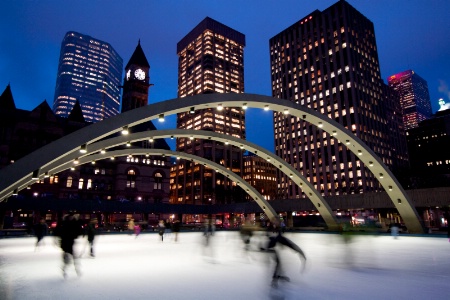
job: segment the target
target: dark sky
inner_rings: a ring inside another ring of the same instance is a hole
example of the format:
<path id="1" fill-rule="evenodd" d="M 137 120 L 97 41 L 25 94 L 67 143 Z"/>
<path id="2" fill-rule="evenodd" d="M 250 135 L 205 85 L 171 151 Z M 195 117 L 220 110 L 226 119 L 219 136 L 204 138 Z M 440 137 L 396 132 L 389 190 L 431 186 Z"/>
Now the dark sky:
<path id="1" fill-rule="evenodd" d="M 337 0 L 286 0 L 282 1 L 268 0 L 150 0 L 130 1 L 108 0 L 37 0 L 21 1 L 5 0 L 0 2 L 0 93 L 10 83 L 17 108 L 31 110 L 45 100 L 52 106 L 60 47 L 66 31 L 76 31 L 110 43 L 123 59 L 125 65 L 135 48 L 139 39 L 151 66 L 151 82 L 155 84 L 150 90 L 149 103 L 175 98 L 177 94 L 177 66 L 176 43 L 203 19 L 208 16 L 246 35 L 245 62 L 245 92 L 267 95 L 271 95 L 269 52 L 269 39 L 316 9 L 323 11 Z M 411 69 L 428 82 L 433 112 L 438 109 L 437 100 L 442 97 L 449 103 L 450 67 L 450 0 L 349 0 L 348 2 L 374 23 L 382 78 L 386 81 L 389 75 Z M 247 115 L 247 139 L 273 151 L 272 113 L 250 109 Z M 176 128 L 173 116 L 165 123 L 164 128 Z M 160 123 L 156 122 L 156 126 L 162 129 Z"/>

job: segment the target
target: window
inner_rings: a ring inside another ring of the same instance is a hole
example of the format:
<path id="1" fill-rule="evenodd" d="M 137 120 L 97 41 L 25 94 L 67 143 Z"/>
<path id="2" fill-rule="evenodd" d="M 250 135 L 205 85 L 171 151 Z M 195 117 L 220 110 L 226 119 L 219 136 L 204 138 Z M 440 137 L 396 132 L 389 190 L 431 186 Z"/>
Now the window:
<path id="1" fill-rule="evenodd" d="M 66 187 L 70 188 L 71 187 L 72 187 L 73 180 L 71 176 L 67 177 Z"/>
<path id="2" fill-rule="evenodd" d="M 156 174 L 155 172 L 154 179 L 154 189 L 157 190 L 161 190 L 162 188 L 162 181 L 163 177 L 161 173 L 157 172 Z"/>
<path id="3" fill-rule="evenodd" d="M 126 187 L 129 188 L 135 188 L 136 186 L 136 174 L 135 170 L 131 169 L 127 172 L 127 182 Z"/>
<path id="4" fill-rule="evenodd" d="M 87 183 L 87 187 L 88 191 L 90 189 L 92 189 L 92 179 L 88 179 Z"/>
<path id="5" fill-rule="evenodd" d="M 82 189 L 83 188 L 84 180 L 83 178 L 80 178 L 78 186 L 79 189 Z"/>

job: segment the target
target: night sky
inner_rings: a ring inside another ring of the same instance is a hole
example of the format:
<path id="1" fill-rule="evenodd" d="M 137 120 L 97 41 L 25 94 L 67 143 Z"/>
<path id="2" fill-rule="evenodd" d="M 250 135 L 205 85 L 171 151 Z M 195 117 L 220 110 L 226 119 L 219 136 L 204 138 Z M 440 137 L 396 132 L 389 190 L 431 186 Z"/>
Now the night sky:
<path id="1" fill-rule="evenodd" d="M 75 31 L 110 43 L 123 59 L 125 67 L 139 40 L 151 66 L 150 81 L 155 85 L 150 89 L 149 104 L 177 97 L 177 63 L 176 44 L 203 19 L 208 16 L 246 35 L 246 46 L 244 50 L 245 92 L 271 96 L 269 53 L 269 39 L 316 9 L 323 10 L 334 4 L 337 0 L 319 0 L 311 1 L 287 0 L 283 1 L 267 0 L 164 0 L 130 1 L 108 0 L 97 1 L 89 0 L 51 0 L 18 1 L 6 0 L 0 2 L 0 94 L 10 82 L 16 106 L 21 109 L 31 110 L 45 100 L 52 106 L 61 41 L 67 31 Z M 443 98 L 450 103 L 450 40 L 449 36 L 450 22 L 450 1 L 446 0 L 349 0 L 348 2 L 374 23 L 382 78 L 386 81 L 388 76 L 411 69 L 428 82 L 433 112 L 438 109 L 437 99 Z M 250 109 L 247 114 L 247 139 L 273 151 L 272 113 Z M 163 124 L 154 122 L 158 128 L 175 128 L 175 117 Z"/>

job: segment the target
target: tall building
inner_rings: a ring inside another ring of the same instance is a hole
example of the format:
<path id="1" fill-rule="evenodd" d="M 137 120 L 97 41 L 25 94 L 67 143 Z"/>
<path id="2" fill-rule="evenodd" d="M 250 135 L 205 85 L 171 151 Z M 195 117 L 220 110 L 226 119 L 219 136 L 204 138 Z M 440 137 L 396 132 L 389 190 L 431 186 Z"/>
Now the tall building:
<path id="1" fill-rule="evenodd" d="M 247 153 L 243 158 L 244 162 L 244 179 L 251 185 L 263 196 L 265 200 L 272 200 L 277 198 L 277 169 L 274 165 L 263 158 L 251 153 Z M 246 196 L 250 201 L 250 196 Z"/>
<path id="2" fill-rule="evenodd" d="M 113 116 L 119 113 L 120 101 L 120 89 L 123 63 L 122 59 L 110 44 L 76 32 L 70 31 L 65 36 L 62 42 L 61 48 L 53 106 L 53 110 L 56 115 L 64 117 L 68 116 L 74 105 L 77 100 L 80 102 L 85 120 L 89 122 L 97 122 L 109 117 Z"/>
<path id="3" fill-rule="evenodd" d="M 395 101 L 395 97 L 388 99 L 381 78 L 373 23 L 345 1 L 339 1 L 323 11 L 315 10 L 270 39 L 270 52 L 272 91 L 274 97 L 288 100 L 315 110 L 340 123 L 367 144 L 383 161 L 388 167 L 393 167 L 393 152 L 404 151 L 405 147 L 397 150 L 390 140 L 388 125 L 396 120 L 392 113 L 387 113 L 387 102 Z M 275 150 L 277 154 L 301 172 L 324 196 L 359 193 L 382 190 L 378 181 L 366 166 L 340 141 L 306 121 L 274 112 Z M 281 195 L 286 198 L 304 198 L 304 193 L 285 175 L 278 171 L 278 187 Z M 407 153 L 396 153 L 401 157 L 406 158 Z"/>
<path id="4" fill-rule="evenodd" d="M 432 114 L 431 104 L 430 99 L 427 82 L 418 75 L 412 70 L 409 70 L 393 75 L 388 78 L 388 85 L 399 93 L 401 106 L 403 113 L 403 122 L 406 130 L 417 127 L 421 121 L 429 119 Z"/>
<path id="5" fill-rule="evenodd" d="M 241 33 L 208 17 L 202 21 L 177 44 L 178 64 L 178 97 L 184 97 L 207 93 L 244 93 L 244 58 L 245 36 Z M 171 181 L 172 203 L 194 204 L 227 203 L 242 201 L 244 197 L 241 188 L 222 175 L 215 172 L 207 167 L 189 162 L 181 162 L 172 168 Z M 213 131 L 245 139 L 245 111 L 240 108 L 225 108 L 220 111 L 216 109 L 206 109 L 177 114 L 177 128 Z M 242 150 L 236 147 L 209 140 L 191 140 L 187 138 L 178 138 L 176 145 L 177 150 L 207 158 L 228 168 L 242 177 L 243 173 Z"/>

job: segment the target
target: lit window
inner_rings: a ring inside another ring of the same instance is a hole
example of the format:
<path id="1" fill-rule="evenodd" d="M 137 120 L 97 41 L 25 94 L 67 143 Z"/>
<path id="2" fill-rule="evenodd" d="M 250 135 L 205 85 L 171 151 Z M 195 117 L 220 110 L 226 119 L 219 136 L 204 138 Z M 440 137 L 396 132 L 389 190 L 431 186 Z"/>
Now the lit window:
<path id="1" fill-rule="evenodd" d="M 73 180 L 71 176 L 70 176 L 67 178 L 66 187 L 70 187 L 68 188 L 72 187 L 72 184 Z"/>

